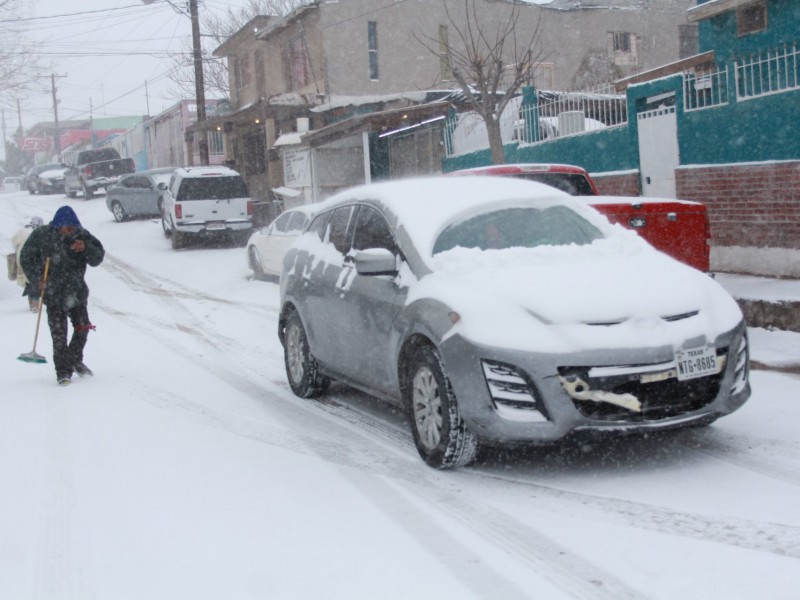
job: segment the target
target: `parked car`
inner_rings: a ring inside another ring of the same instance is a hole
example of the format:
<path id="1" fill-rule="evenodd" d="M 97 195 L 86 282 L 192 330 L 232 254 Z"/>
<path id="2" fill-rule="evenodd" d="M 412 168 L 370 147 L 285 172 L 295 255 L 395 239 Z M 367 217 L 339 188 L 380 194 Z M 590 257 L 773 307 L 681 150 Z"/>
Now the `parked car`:
<path id="1" fill-rule="evenodd" d="M 268 225 L 255 230 L 248 240 L 246 248 L 249 268 L 253 270 L 255 279 L 279 278 L 284 256 L 297 237 L 306 229 L 315 207 L 304 205 L 284 211 Z"/>
<path id="2" fill-rule="evenodd" d="M 12 192 L 19 191 L 22 183 L 22 181 L 20 177 L 9 176 L 4 178 L 0 184 L 0 192 Z"/>
<path id="3" fill-rule="evenodd" d="M 294 393 L 302 398 L 321 395 L 333 378 L 406 407 L 419 456 L 432 467 L 449 468 L 470 463 L 481 445 L 555 442 L 576 431 L 647 432 L 707 424 L 739 408 L 749 396 L 747 332 L 740 308 L 727 292 L 712 278 L 657 251 L 632 232 L 613 225 L 596 210 L 577 199 L 543 184 L 509 178 L 478 177 L 413 179 L 363 186 L 339 193 L 321 204 L 309 227 L 286 254 L 281 274 L 279 336 L 284 347 L 287 378 Z"/>
<path id="4" fill-rule="evenodd" d="M 171 175 L 175 171 L 175 167 L 168 167 L 142 171 L 124 176 L 114 185 L 107 189 L 106 198 L 106 204 L 117 222 L 121 222 L 131 217 L 148 216 L 160 216 L 162 212 L 162 196 L 168 185 Z"/>
<path id="5" fill-rule="evenodd" d="M 454 171 L 451 175 L 500 175 L 541 182 L 576 196 L 586 196 L 589 203 L 602 213 L 612 222 L 635 231 L 656 248 L 691 266 L 705 272 L 710 271 L 710 226 L 706 208 L 702 203 L 692 201 L 644 197 L 599 196 L 595 183 L 583 168 L 571 165 L 533 163 L 498 165 Z"/>
<path id="6" fill-rule="evenodd" d="M 172 247 L 176 249 L 184 246 L 188 238 L 223 233 L 236 237 L 241 237 L 243 244 L 250 235 L 252 229 L 253 203 L 249 196 L 246 184 L 239 173 L 229 168 L 221 166 L 204 166 L 179 168 L 172 175 L 168 187 L 163 196 L 162 225 L 165 235 L 171 238 Z"/>
<path id="7" fill-rule="evenodd" d="M 39 194 L 60 193 L 64 193 L 64 173 L 66 168 L 63 164 L 57 163 L 50 163 L 32 166 L 27 172 L 25 178 L 25 186 L 30 194 Z"/>

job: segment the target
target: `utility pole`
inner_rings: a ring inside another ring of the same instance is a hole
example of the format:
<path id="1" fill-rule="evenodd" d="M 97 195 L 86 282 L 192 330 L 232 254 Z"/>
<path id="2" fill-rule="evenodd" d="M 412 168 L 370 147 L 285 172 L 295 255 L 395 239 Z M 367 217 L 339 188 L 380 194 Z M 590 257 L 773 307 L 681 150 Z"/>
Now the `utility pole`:
<path id="1" fill-rule="evenodd" d="M 190 12 L 192 31 L 196 97 L 197 122 L 200 123 L 206 120 L 203 66 L 202 61 L 201 41 L 199 25 L 198 6 L 197 0 L 190 0 Z M 200 137 L 198 141 L 200 158 L 200 165 L 209 165 L 209 150 L 206 132 L 199 132 Z"/>
<path id="2" fill-rule="evenodd" d="M 57 76 L 55 74 L 51 74 L 51 84 L 54 118 L 55 127 L 54 142 L 54 148 L 56 153 L 60 154 L 61 150 L 60 135 L 60 130 L 57 106 L 58 108 L 57 91 L 55 84 L 55 79 Z M 58 77 L 67 77 L 63 75 Z"/>
<path id="3" fill-rule="evenodd" d="M 201 43 L 197 0 L 189 0 L 190 15 L 192 32 L 193 54 L 195 81 L 197 122 L 206 121 L 204 82 Z M 209 165 L 209 155 L 208 138 L 206 132 L 201 132 L 198 142 L 201 165 Z M 170 0 L 164 0 L 171 6 L 180 13 L 185 15 L 185 12 L 178 7 Z M 147 5 L 152 4 L 156 0 L 140 0 Z"/>

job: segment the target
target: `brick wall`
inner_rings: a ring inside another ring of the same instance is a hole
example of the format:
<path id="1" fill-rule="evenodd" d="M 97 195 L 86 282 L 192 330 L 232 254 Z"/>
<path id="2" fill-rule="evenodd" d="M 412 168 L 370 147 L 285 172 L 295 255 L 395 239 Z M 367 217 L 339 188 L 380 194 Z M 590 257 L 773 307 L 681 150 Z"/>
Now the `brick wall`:
<path id="1" fill-rule="evenodd" d="M 591 173 L 590 175 L 594 181 L 600 195 L 617 196 L 641 196 L 640 176 L 638 171 L 632 171 L 621 173 Z"/>
<path id="2" fill-rule="evenodd" d="M 676 171 L 676 189 L 678 198 L 701 201 L 707 206 L 711 228 L 712 245 L 800 249 L 800 160 L 785 162 L 718 165 L 698 167 L 679 167 Z"/>

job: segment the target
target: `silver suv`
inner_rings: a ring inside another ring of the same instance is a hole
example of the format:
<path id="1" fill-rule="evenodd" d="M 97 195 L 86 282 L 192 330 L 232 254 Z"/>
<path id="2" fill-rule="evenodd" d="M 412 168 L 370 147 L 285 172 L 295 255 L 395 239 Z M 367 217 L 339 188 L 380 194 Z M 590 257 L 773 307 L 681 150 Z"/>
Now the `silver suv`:
<path id="1" fill-rule="evenodd" d="M 246 184 L 239 173 L 229 168 L 221 166 L 205 166 L 201 167 L 188 167 L 176 169 L 163 196 L 162 213 L 162 225 L 165 235 L 171 239 L 173 248 L 183 247 L 189 237 L 195 237 L 203 235 L 224 233 L 232 236 L 243 245 L 249 237 L 252 227 L 253 203 L 249 196 Z"/>

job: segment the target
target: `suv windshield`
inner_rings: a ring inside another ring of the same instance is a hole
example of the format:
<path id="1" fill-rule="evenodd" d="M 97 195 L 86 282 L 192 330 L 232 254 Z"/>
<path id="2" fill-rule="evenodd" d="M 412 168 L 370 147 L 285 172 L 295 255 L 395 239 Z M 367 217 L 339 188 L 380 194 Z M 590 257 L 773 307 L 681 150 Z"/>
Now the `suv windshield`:
<path id="1" fill-rule="evenodd" d="M 177 199 L 179 201 L 227 199 L 248 197 L 247 187 L 243 179 L 237 176 L 224 176 L 222 177 L 208 177 L 186 178 L 181 183 Z"/>
<path id="2" fill-rule="evenodd" d="M 458 247 L 486 249 L 503 249 L 515 247 L 531 248 L 546 245 L 566 245 L 573 244 L 584 245 L 603 237 L 602 233 L 582 217 L 569 208 L 562 206 L 553 206 L 545 209 L 529 208 L 504 209 L 483 214 L 447 227 L 439 236 L 434 246 L 433 255 Z"/>

